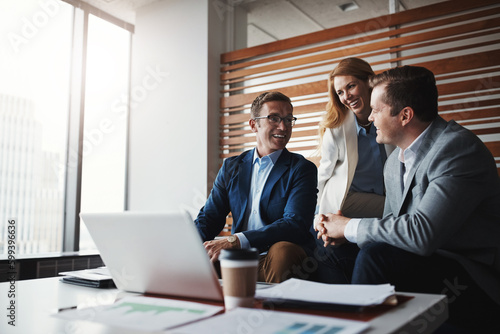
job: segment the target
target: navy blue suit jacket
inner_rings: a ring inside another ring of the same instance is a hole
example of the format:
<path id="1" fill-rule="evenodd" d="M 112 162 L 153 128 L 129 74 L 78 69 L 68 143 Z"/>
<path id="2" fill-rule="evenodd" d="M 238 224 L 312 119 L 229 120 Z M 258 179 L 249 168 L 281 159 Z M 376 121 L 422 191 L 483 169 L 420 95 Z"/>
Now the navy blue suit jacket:
<path id="1" fill-rule="evenodd" d="M 289 241 L 307 248 L 314 247 L 314 240 L 309 231 L 313 221 L 317 198 L 317 167 L 301 155 L 292 153 L 284 149 L 270 173 L 263 190 L 260 203 L 260 214 L 265 226 L 257 230 L 243 231 L 245 224 L 245 212 L 250 192 L 253 154 L 253 150 L 247 151 L 236 157 L 227 158 L 219 171 L 208 199 L 205 205 L 200 211 L 195 222 L 203 241 L 212 240 L 221 232 L 225 224 L 226 217 L 230 211 L 233 218 L 232 233 L 243 232 L 252 247 L 256 247 L 261 252 L 268 250 L 273 244 L 279 241 Z"/>

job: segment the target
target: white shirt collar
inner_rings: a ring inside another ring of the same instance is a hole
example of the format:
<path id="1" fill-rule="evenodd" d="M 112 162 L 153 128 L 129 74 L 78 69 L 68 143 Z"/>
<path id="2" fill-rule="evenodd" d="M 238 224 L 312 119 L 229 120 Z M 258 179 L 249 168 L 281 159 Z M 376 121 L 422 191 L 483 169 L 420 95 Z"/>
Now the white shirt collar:
<path id="1" fill-rule="evenodd" d="M 413 163 L 419 148 L 421 145 L 426 133 L 429 131 L 430 125 L 404 150 L 400 149 L 399 153 L 398 158 L 400 162 L 405 163 L 406 167 L 406 170 L 409 170 L 408 163 Z"/>
<path id="2" fill-rule="evenodd" d="M 422 143 L 423 139 L 430 128 L 430 124 L 404 151 L 400 149 L 398 157 L 399 161 L 404 164 L 405 170 L 403 177 L 404 186 L 406 185 L 407 179 L 410 171 L 413 167 L 415 165 L 417 152 Z"/>

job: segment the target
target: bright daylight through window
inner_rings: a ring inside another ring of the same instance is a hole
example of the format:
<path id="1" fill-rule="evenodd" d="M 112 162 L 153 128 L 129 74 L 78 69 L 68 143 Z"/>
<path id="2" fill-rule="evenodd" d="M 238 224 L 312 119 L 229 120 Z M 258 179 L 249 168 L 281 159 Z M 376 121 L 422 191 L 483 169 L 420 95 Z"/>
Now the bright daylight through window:
<path id="1" fill-rule="evenodd" d="M 75 225 L 75 221 L 64 222 L 68 215 L 65 198 L 69 195 L 81 199 L 81 210 L 94 211 L 120 211 L 124 209 L 126 158 L 126 134 L 130 47 L 130 33 L 108 22 L 88 14 L 88 33 L 85 29 L 85 20 L 75 20 L 76 16 L 84 17 L 84 11 L 60 0 L 1 0 L 0 8 L 0 258 L 6 255 L 9 220 L 16 219 L 16 255 L 27 255 L 62 251 L 65 225 Z M 81 91 L 86 93 L 81 98 L 85 103 L 78 104 L 76 112 L 70 98 L 75 77 L 87 85 Z M 69 168 L 81 168 L 83 165 L 81 187 L 68 187 L 67 175 Z M 76 45 L 76 50 L 87 50 L 88 64 L 83 64 L 85 71 L 75 71 L 73 49 Z M 80 115 L 84 114 L 83 131 L 79 138 L 81 145 L 71 143 L 72 133 L 78 133 L 80 124 L 76 128 L 70 120 L 70 115 Z M 94 247 L 84 228 L 81 233 L 81 249 L 90 249 Z M 73 38 L 75 29 L 85 31 L 79 38 Z M 74 164 L 74 157 L 82 156 L 82 165 Z M 73 189 L 82 189 L 82 194 L 68 194 Z M 67 147 L 83 147 L 80 153 Z M 74 27 L 74 22 L 80 22 L 81 27 Z M 84 45 L 86 34 L 88 45 Z"/>
<path id="2" fill-rule="evenodd" d="M 106 21 L 90 15 L 89 24 L 86 82 L 83 158 L 81 212 L 118 212 L 124 210 L 125 190 L 125 180 L 127 124 L 130 34 L 126 31 Z M 80 243 L 80 250 L 86 250 L 94 248 L 95 246 L 85 226 L 81 222 Z"/>

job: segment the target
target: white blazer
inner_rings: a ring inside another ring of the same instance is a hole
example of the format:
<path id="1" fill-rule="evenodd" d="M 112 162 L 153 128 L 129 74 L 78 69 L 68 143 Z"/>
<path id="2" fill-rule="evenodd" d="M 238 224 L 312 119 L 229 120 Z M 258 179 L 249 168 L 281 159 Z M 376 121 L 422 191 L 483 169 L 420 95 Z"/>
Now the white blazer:
<path id="1" fill-rule="evenodd" d="M 321 158 L 318 170 L 318 196 L 319 214 L 336 213 L 341 210 L 353 179 L 358 161 L 358 140 L 356 122 L 355 116 L 353 112 L 348 112 L 342 125 L 335 128 L 327 128 L 324 134 L 321 150 Z M 395 147 L 391 145 L 384 145 L 388 157 Z"/>

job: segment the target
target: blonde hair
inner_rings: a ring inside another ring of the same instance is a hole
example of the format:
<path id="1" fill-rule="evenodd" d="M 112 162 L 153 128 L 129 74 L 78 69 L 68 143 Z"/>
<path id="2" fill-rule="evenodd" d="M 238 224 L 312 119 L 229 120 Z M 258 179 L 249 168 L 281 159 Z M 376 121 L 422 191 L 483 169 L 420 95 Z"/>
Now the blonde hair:
<path id="1" fill-rule="evenodd" d="M 319 147 L 321 147 L 321 142 L 324 134 L 327 128 L 335 128 L 342 125 L 349 110 L 346 106 L 342 104 L 335 90 L 334 83 L 334 78 L 337 76 L 353 76 L 367 83 L 370 77 L 374 75 L 374 73 L 370 65 L 365 61 L 359 58 L 352 57 L 343 59 L 330 73 L 328 79 L 328 88 L 329 100 L 326 106 L 326 113 L 323 118 L 319 123 L 319 130 L 320 142 Z"/>

